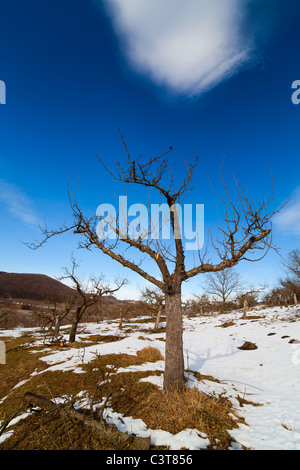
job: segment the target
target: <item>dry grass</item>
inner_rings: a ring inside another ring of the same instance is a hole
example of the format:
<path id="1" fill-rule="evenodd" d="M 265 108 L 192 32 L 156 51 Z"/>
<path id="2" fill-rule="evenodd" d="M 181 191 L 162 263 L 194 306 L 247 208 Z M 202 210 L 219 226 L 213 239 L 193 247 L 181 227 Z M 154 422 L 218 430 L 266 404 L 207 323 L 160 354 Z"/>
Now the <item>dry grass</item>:
<path id="1" fill-rule="evenodd" d="M 226 322 L 220 325 L 218 325 L 218 327 L 225 328 L 232 326 L 236 325 L 235 324 L 235 322 L 231 321 L 227 322 Z"/>
<path id="2" fill-rule="evenodd" d="M 201 393 L 195 389 L 188 389 L 181 393 L 166 394 L 156 386 L 148 382 L 140 382 L 140 379 L 153 375 L 161 375 L 161 371 L 118 372 L 118 369 L 150 362 L 154 363 L 163 359 L 159 350 L 150 346 L 138 351 L 136 355 L 122 354 L 97 355 L 90 363 L 81 365 L 83 374 L 70 371 L 47 371 L 47 364 L 40 360 L 41 355 L 45 354 L 39 346 L 34 348 L 33 337 L 27 337 L 12 339 L 7 342 L 7 365 L 0 365 L 0 398 L 6 397 L 0 405 L 0 420 L 4 421 L 12 417 L 22 404 L 21 397 L 28 391 L 41 395 L 49 399 L 66 396 L 72 401 L 78 400 L 78 396 L 83 390 L 92 404 L 99 403 L 104 398 L 110 396 L 108 404 L 113 410 L 134 418 L 141 418 L 150 429 L 162 429 L 174 434 L 188 428 L 195 428 L 209 436 L 212 448 L 227 449 L 232 440 L 227 431 L 237 426 L 238 419 L 232 418 L 235 413 L 230 402 L 225 398 L 217 398 Z M 91 449 L 112 449 L 110 442 L 101 442 L 79 424 L 62 418 L 61 414 L 42 412 L 34 413 L 14 426 L 12 436 L 0 444 L 0 449 Z M 215 380 L 214 378 L 199 375 L 198 379 Z M 88 337 L 88 341 L 99 340 L 99 337 Z M 14 389 L 22 381 L 26 382 Z M 118 339 L 110 337 L 107 341 Z"/>
<path id="3" fill-rule="evenodd" d="M 150 383 L 141 382 L 132 384 L 131 381 L 131 386 L 125 387 L 126 395 L 122 396 L 118 395 L 113 397 L 112 405 L 115 410 L 127 416 L 143 419 L 148 428 L 155 429 L 162 429 L 174 434 L 187 429 L 197 429 L 207 435 L 211 444 L 211 448 L 222 449 L 227 449 L 232 440 L 227 430 L 236 428 L 239 419 L 234 410 L 231 403 L 225 398 L 216 398 L 198 391 L 197 389 L 187 389 L 182 392 L 165 393 Z M 122 378 L 124 383 L 125 379 L 124 374 Z M 236 419 L 232 418 L 236 415 Z M 128 377 L 130 385 L 130 378 Z"/>
<path id="4" fill-rule="evenodd" d="M 163 356 L 157 348 L 154 348 L 150 346 L 148 346 L 137 352 L 137 358 L 141 361 L 143 361 L 140 363 L 149 362 L 156 362 L 160 360 L 164 360 Z"/>

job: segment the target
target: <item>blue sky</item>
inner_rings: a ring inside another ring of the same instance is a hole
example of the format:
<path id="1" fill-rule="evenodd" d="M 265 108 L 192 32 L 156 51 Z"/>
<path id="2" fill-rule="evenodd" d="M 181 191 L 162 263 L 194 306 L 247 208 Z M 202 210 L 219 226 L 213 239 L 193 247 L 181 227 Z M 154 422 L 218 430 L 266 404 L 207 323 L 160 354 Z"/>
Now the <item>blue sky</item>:
<path id="1" fill-rule="evenodd" d="M 290 203 L 274 221 L 274 241 L 283 255 L 299 247 L 300 229 L 299 135 L 300 123 L 300 106 L 292 103 L 292 82 L 300 80 L 299 31 L 300 6 L 298 1 L 266 0 L 243 1 L 225 0 L 159 0 L 55 0 L 42 2 L 38 0 L 11 0 L 0 5 L 0 79 L 6 83 L 6 105 L 0 105 L 0 209 L 2 222 L 0 236 L 0 270 L 11 272 L 28 272 L 59 276 L 63 266 L 69 265 L 72 250 L 81 263 L 81 275 L 104 273 L 109 280 L 118 272 L 131 282 L 122 292 L 122 297 L 137 298 L 144 281 L 99 252 L 76 251 L 78 239 L 71 233 L 54 239 L 36 252 L 23 245 L 41 237 L 35 220 L 55 228 L 71 218 L 66 189 L 70 171 L 73 188 L 79 176 L 78 198 L 82 207 L 94 215 L 100 198 L 108 203 L 124 191 L 124 187 L 116 184 L 101 168 L 95 156 L 95 151 L 107 162 L 124 159 L 125 155 L 117 128 L 121 129 L 132 154 L 148 157 L 174 147 L 169 159 L 176 178 L 182 177 L 182 153 L 188 161 L 199 155 L 199 164 L 193 180 L 194 190 L 185 202 L 205 205 L 205 227 L 214 229 L 217 223 L 216 200 L 207 178 L 220 187 L 218 172 L 224 156 L 224 174 L 230 185 L 232 171 L 254 197 L 271 193 L 270 165 L 274 179 L 276 199 L 273 208 L 277 207 L 293 193 Z M 238 269 L 245 281 L 274 283 L 282 273 L 278 256 L 271 252 L 261 263 L 241 263 Z M 197 292 L 206 277 L 201 275 L 185 285 L 185 292 Z M 148 192 L 128 189 L 132 202 L 147 202 Z"/>

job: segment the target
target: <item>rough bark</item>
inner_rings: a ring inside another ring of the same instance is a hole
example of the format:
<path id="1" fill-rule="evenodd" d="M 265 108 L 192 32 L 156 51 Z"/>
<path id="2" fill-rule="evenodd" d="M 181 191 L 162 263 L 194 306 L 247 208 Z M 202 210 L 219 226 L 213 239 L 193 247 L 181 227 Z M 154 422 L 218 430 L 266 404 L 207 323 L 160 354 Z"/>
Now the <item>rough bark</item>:
<path id="1" fill-rule="evenodd" d="M 79 319 L 77 318 L 75 318 L 71 325 L 71 328 L 69 337 L 69 341 L 70 343 L 75 342 L 76 334 L 79 321 Z"/>
<path id="2" fill-rule="evenodd" d="M 156 318 L 154 330 L 157 330 L 159 325 L 161 313 L 162 308 L 160 307 L 158 310 Z"/>
<path id="3" fill-rule="evenodd" d="M 184 372 L 183 343 L 182 332 L 183 334 L 182 321 L 181 290 L 181 285 L 180 283 L 176 286 L 169 285 L 165 297 L 166 323 L 166 339 L 165 362 L 164 388 L 167 392 L 176 389 L 181 390 L 185 387 Z"/>

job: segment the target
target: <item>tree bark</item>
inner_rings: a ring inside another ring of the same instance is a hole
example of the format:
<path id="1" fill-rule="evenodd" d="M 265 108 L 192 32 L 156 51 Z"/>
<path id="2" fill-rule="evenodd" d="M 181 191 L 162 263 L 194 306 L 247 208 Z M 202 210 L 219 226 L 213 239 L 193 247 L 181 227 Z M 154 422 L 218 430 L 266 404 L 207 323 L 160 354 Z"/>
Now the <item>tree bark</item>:
<path id="1" fill-rule="evenodd" d="M 182 332 L 182 318 L 181 295 L 181 284 L 167 286 L 167 290 L 165 296 L 166 326 L 166 339 L 165 362 L 164 387 L 165 391 L 170 391 L 176 389 L 180 391 L 185 387 L 184 373 L 183 343 Z"/>
<path id="2" fill-rule="evenodd" d="M 159 307 L 156 318 L 154 330 L 156 331 L 158 328 L 160 320 L 161 312 L 162 309 L 163 308 Z"/>
<path id="3" fill-rule="evenodd" d="M 243 314 L 242 318 L 246 318 L 247 317 L 248 303 L 248 299 L 246 298 L 244 299 L 243 308 Z"/>
<path id="4" fill-rule="evenodd" d="M 62 317 L 60 316 L 56 316 L 55 319 L 55 325 L 54 334 L 56 337 L 59 333 L 59 332 L 61 325 L 62 321 Z"/>
<path id="5" fill-rule="evenodd" d="M 79 323 L 79 319 L 75 318 L 71 325 L 71 328 L 69 337 L 69 341 L 70 343 L 75 342 L 76 335 L 78 323 Z"/>

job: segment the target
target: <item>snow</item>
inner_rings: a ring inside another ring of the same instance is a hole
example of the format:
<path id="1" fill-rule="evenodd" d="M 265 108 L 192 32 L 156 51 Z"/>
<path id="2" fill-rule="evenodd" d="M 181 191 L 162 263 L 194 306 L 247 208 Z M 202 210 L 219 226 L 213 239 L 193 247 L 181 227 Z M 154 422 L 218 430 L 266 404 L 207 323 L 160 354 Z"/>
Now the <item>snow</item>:
<path id="1" fill-rule="evenodd" d="M 184 317 L 184 358 L 190 387 L 196 387 L 201 391 L 215 395 L 225 394 L 231 401 L 247 424 L 239 423 L 238 428 L 228 431 L 234 440 L 231 449 L 276 450 L 300 450 L 300 309 L 295 307 L 259 308 L 248 313 L 249 319 L 242 319 L 241 311 L 220 315 L 202 316 L 190 318 Z M 133 354 L 147 346 L 158 348 L 164 357 L 164 333 L 150 334 L 153 329 L 153 323 L 134 323 L 131 319 L 130 326 L 135 332 L 126 333 L 126 324 L 123 330 L 118 329 L 118 321 L 107 321 L 97 324 L 91 323 L 80 325 L 77 340 L 86 341 L 87 335 L 93 334 L 122 336 L 121 340 L 108 343 L 101 343 L 91 346 L 87 345 L 84 349 L 66 348 L 54 352 L 45 347 L 45 354 L 42 358 L 49 366 L 49 370 L 71 370 L 77 373 L 82 373 L 82 364 L 94 359 L 96 354 L 116 354 L 120 353 Z M 124 416 L 107 407 L 104 415 L 107 421 L 115 423 L 120 430 L 143 436 L 151 436 L 151 444 L 161 446 L 168 446 L 172 450 L 183 448 L 192 450 L 208 448 L 209 443 L 207 437 L 195 429 L 187 429 L 175 435 L 160 429 L 148 429 L 143 421 Z M 164 360 L 153 363 L 146 363 L 118 369 L 118 371 L 160 371 L 162 375 L 150 376 L 140 380 L 163 387 Z M 208 380 L 197 380 L 192 373 L 197 372 L 219 379 L 219 383 Z M 24 331 L 20 327 L 17 331 L 0 330 L 0 337 L 21 335 Z M 257 344 L 257 349 L 251 350 L 238 349 L 246 340 Z M 237 396 L 260 405 L 246 404 L 240 405 Z M 8 430 L 1 440 L 9 436 L 12 431 Z M 226 322 L 231 326 L 221 327 Z M 149 328 L 149 333 L 145 332 L 144 328 Z M 251 319 L 255 315 L 261 317 Z"/>
<path id="2" fill-rule="evenodd" d="M 28 415 L 29 417 L 31 413 L 27 412 L 24 413 L 23 413 L 17 417 L 11 420 L 11 421 L 9 424 L 8 428 L 13 428 L 13 426 L 21 420 L 26 418 Z M 0 436 L 0 443 L 4 442 L 7 439 L 14 433 L 14 431 L 13 429 L 9 429 Z M 1 426 L 1 421 L 0 424 Z"/>

